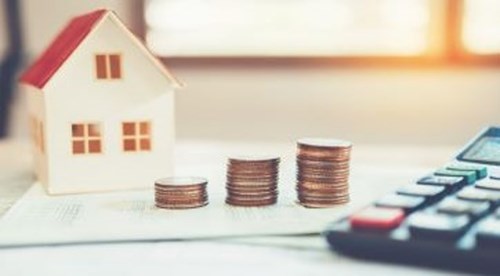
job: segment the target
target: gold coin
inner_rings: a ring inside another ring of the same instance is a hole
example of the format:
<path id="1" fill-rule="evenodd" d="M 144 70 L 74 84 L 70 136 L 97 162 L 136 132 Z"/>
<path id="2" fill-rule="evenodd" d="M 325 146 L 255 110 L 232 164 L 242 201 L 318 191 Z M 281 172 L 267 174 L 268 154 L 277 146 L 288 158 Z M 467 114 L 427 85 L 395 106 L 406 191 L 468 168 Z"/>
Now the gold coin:
<path id="1" fill-rule="evenodd" d="M 162 178 L 155 181 L 155 186 L 157 186 L 165 188 L 176 188 L 180 187 L 184 188 L 191 187 L 206 186 L 208 182 L 208 180 L 204 178 L 198 177 L 169 177 L 167 178 Z"/>
<path id="2" fill-rule="evenodd" d="M 333 156 L 321 154 L 299 154 L 298 153 L 297 158 L 303 161 L 325 162 L 336 163 L 345 163 L 350 161 L 350 156 Z"/>
<path id="3" fill-rule="evenodd" d="M 297 201 L 298 204 L 304 207 L 309 208 L 327 208 L 334 207 L 336 206 L 345 204 L 349 202 L 349 199 L 344 199 L 346 200 L 339 200 L 338 202 L 332 203 L 327 203 L 309 202 L 305 202 Z"/>
<path id="4" fill-rule="evenodd" d="M 340 162 L 322 161 L 305 160 L 301 159 L 297 159 L 296 164 L 297 164 L 297 168 L 302 169 L 300 168 L 309 169 L 328 170 L 345 169 L 349 169 L 350 165 L 349 161 Z"/>
<path id="5" fill-rule="evenodd" d="M 207 190 L 203 188 L 191 189 L 178 189 L 180 188 L 175 189 L 169 188 L 155 187 L 155 192 L 159 193 L 177 195 L 181 195 L 179 194 L 188 195 L 193 195 L 205 193 L 205 190 Z"/>
<path id="6" fill-rule="evenodd" d="M 232 191 L 237 193 L 252 192 L 268 192 L 277 191 L 277 187 L 276 186 L 270 187 L 266 186 L 262 187 L 257 186 L 249 187 L 240 187 L 230 186 L 226 186 L 226 190 L 228 191 Z"/>
<path id="7" fill-rule="evenodd" d="M 325 202 L 336 201 L 340 199 L 348 198 L 349 196 L 349 192 L 345 191 L 347 192 L 331 194 L 306 194 L 302 193 L 298 194 L 298 199 L 301 201 L 312 201 Z"/>
<path id="8" fill-rule="evenodd" d="M 352 143 L 348 141 L 344 140 L 327 138 L 311 138 L 307 137 L 309 138 L 302 138 L 297 141 L 297 145 L 300 147 L 322 148 L 332 149 L 343 148 L 350 148 L 352 147 Z"/>
<path id="9" fill-rule="evenodd" d="M 188 209 L 204 207 L 204 206 L 208 205 L 208 201 L 204 202 L 202 202 L 190 204 L 170 204 L 156 203 L 156 207 L 164 209 Z"/>
<path id="10" fill-rule="evenodd" d="M 301 175 L 299 176 L 297 176 L 297 181 L 300 182 L 305 183 L 303 182 L 319 183 L 330 184 L 345 183 L 349 181 L 349 176 L 335 177 L 316 177 L 318 176 L 312 177 Z"/>
<path id="11" fill-rule="evenodd" d="M 230 205 L 242 207 L 261 207 L 266 206 L 273 205 L 277 203 L 277 198 L 275 198 L 267 200 L 259 200 L 245 201 L 235 200 L 230 198 L 226 198 L 225 202 Z"/>
<path id="12" fill-rule="evenodd" d="M 246 191 L 244 192 L 240 192 L 228 190 L 227 192 L 227 196 L 230 197 L 257 197 L 257 198 L 277 196 L 279 192 L 275 191 L 263 191 L 265 192 L 259 191 L 254 191 L 250 192 Z"/>
<path id="13" fill-rule="evenodd" d="M 170 199 L 193 199 L 193 200 L 202 198 L 206 198 L 208 196 L 206 193 L 191 195 L 185 195 L 171 194 L 155 193 L 155 198 Z"/>
<path id="14" fill-rule="evenodd" d="M 311 193 L 315 192 L 320 193 L 331 193 L 344 191 L 349 189 L 349 186 L 347 185 L 336 186 L 318 187 L 311 188 L 307 187 L 299 186 L 299 184 L 296 188 L 297 192 L 302 192 L 306 193 L 311 192 Z"/>
<path id="15" fill-rule="evenodd" d="M 230 173 L 226 174 L 227 179 L 244 180 L 274 180 L 278 178 L 278 176 L 277 174 L 273 175 L 262 174 L 254 175 L 241 175 L 229 174 Z"/>
<path id="16" fill-rule="evenodd" d="M 280 157 L 278 156 L 274 156 L 270 155 L 268 156 L 262 155 L 264 156 L 237 156 L 229 157 L 228 159 L 228 163 L 231 164 L 267 164 L 271 163 L 272 164 L 279 163 L 280 161 Z"/>
<path id="17" fill-rule="evenodd" d="M 227 171 L 227 175 L 244 176 L 256 176 L 261 175 L 272 176 L 276 176 L 280 173 L 279 172 L 278 170 L 240 170 L 228 169 Z"/>
<path id="18" fill-rule="evenodd" d="M 298 171 L 296 175 L 297 177 L 320 178 L 340 178 L 347 177 L 351 174 L 350 173 L 349 171 L 333 171 L 326 173 L 311 172 L 309 171 L 306 172 L 302 171 Z"/>
<path id="19" fill-rule="evenodd" d="M 277 185 L 278 181 L 278 179 L 251 179 L 253 180 L 245 179 L 239 179 L 229 178 L 226 183 L 229 185 L 234 186 L 273 186 Z"/>

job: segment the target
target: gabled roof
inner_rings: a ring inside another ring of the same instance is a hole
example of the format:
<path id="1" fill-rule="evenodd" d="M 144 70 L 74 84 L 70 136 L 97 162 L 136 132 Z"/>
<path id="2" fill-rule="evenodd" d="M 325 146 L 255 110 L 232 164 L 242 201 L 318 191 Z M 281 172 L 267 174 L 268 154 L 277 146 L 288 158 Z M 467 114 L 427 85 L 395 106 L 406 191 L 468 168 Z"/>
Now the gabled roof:
<path id="1" fill-rule="evenodd" d="M 68 24 L 56 37 L 50 45 L 36 61 L 21 75 L 20 80 L 22 82 L 36 87 L 42 89 L 51 78 L 71 55 L 91 32 L 101 21 L 109 15 L 121 29 L 127 33 L 131 38 L 145 53 L 165 76 L 171 81 L 173 86 L 178 87 L 183 86 L 163 65 L 142 43 L 138 38 L 133 35 L 111 10 L 100 9 L 89 13 L 73 18 Z"/>

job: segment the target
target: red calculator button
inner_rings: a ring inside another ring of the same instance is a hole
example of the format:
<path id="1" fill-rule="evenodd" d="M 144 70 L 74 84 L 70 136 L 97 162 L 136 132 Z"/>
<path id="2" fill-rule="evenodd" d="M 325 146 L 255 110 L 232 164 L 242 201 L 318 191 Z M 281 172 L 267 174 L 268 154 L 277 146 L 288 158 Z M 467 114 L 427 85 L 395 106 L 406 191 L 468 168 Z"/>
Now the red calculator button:
<path id="1" fill-rule="evenodd" d="M 392 208 L 368 207 L 350 216 L 350 223 L 353 228 L 364 229 L 385 230 L 389 230 L 398 227 L 404 218 L 404 212 L 402 209 Z"/>

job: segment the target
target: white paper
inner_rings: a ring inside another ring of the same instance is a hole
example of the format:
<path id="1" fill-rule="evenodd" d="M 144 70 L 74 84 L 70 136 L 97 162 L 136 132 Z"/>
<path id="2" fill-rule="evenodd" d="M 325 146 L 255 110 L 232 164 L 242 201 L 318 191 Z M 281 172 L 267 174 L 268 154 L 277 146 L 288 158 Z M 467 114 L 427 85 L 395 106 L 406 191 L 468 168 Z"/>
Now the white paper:
<path id="1" fill-rule="evenodd" d="M 157 275 L 161 274 L 170 275 L 228 275 L 232 276 L 255 275 L 368 275 L 403 275 L 408 276 L 433 275 L 463 275 L 454 271 L 450 272 L 394 264 L 380 263 L 367 260 L 360 261 L 353 259 L 324 250 L 296 250 L 288 248 L 280 248 L 232 244 L 216 242 L 201 241 L 199 242 L 135 243 L 129 244 L 109 244 L 97 246 L 87 245 L 64 247 L 59 246 L 38 248 L 24 248 L 12 250 L 0 250 L 0 274 L 5 275 L 49 275 L 53 276 L 64 275 Z"/>
<path id="2" fill-rule="evenodd" d="M 299 206 L 295 201 L 294 178 L 293 174 L 285 173 L 281 176 L 279 204 L 275 206 L 256 208 L 231 207 L 224 203 L 224 166 L 213 164 L 190 168 L 209 176 L 209 205 L 203 208 L 183 210 L 171 210 L 159 209 L 154 206 L 154 193 L 153 189 L 109 193 L 57 196 L 48 196 L 39 184 L 35 184 L 6 214 L 0 222 L 0 246 L 12 246 L 71 243 L 136 241 L 156 240 L 192 239 L 244 236 L 271 235 L 285 235 L 319 233 L 324 230 L 327 224 L 353 210 L 362 206 L 391 189 L 410 181 L 424 173 L 426 169 L 410 168 L 395 168 L 387 169 L 358 166 L 351 176 L 351 189 L 352 201 L 347 205 L 324 209 L 309 209 Z M 294 172 L 292 163 L 283 164 L 282 169 L 286 172 Z"/>

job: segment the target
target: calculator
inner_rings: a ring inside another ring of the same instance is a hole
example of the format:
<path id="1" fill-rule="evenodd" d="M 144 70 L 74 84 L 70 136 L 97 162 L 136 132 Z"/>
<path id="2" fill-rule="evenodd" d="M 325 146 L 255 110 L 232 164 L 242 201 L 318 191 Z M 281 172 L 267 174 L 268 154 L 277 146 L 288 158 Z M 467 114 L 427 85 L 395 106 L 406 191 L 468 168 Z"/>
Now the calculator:
<path id="1" fill-rule="evenodd" d="M 500 127 L 490 127 L 483 130 L 460 151 L 454 159 L 419 179 L 409 182 L 361 209 L 331 224 L 324 233 L 332 250 L 352 257 L 470 272 L 500 274 Z"/>

